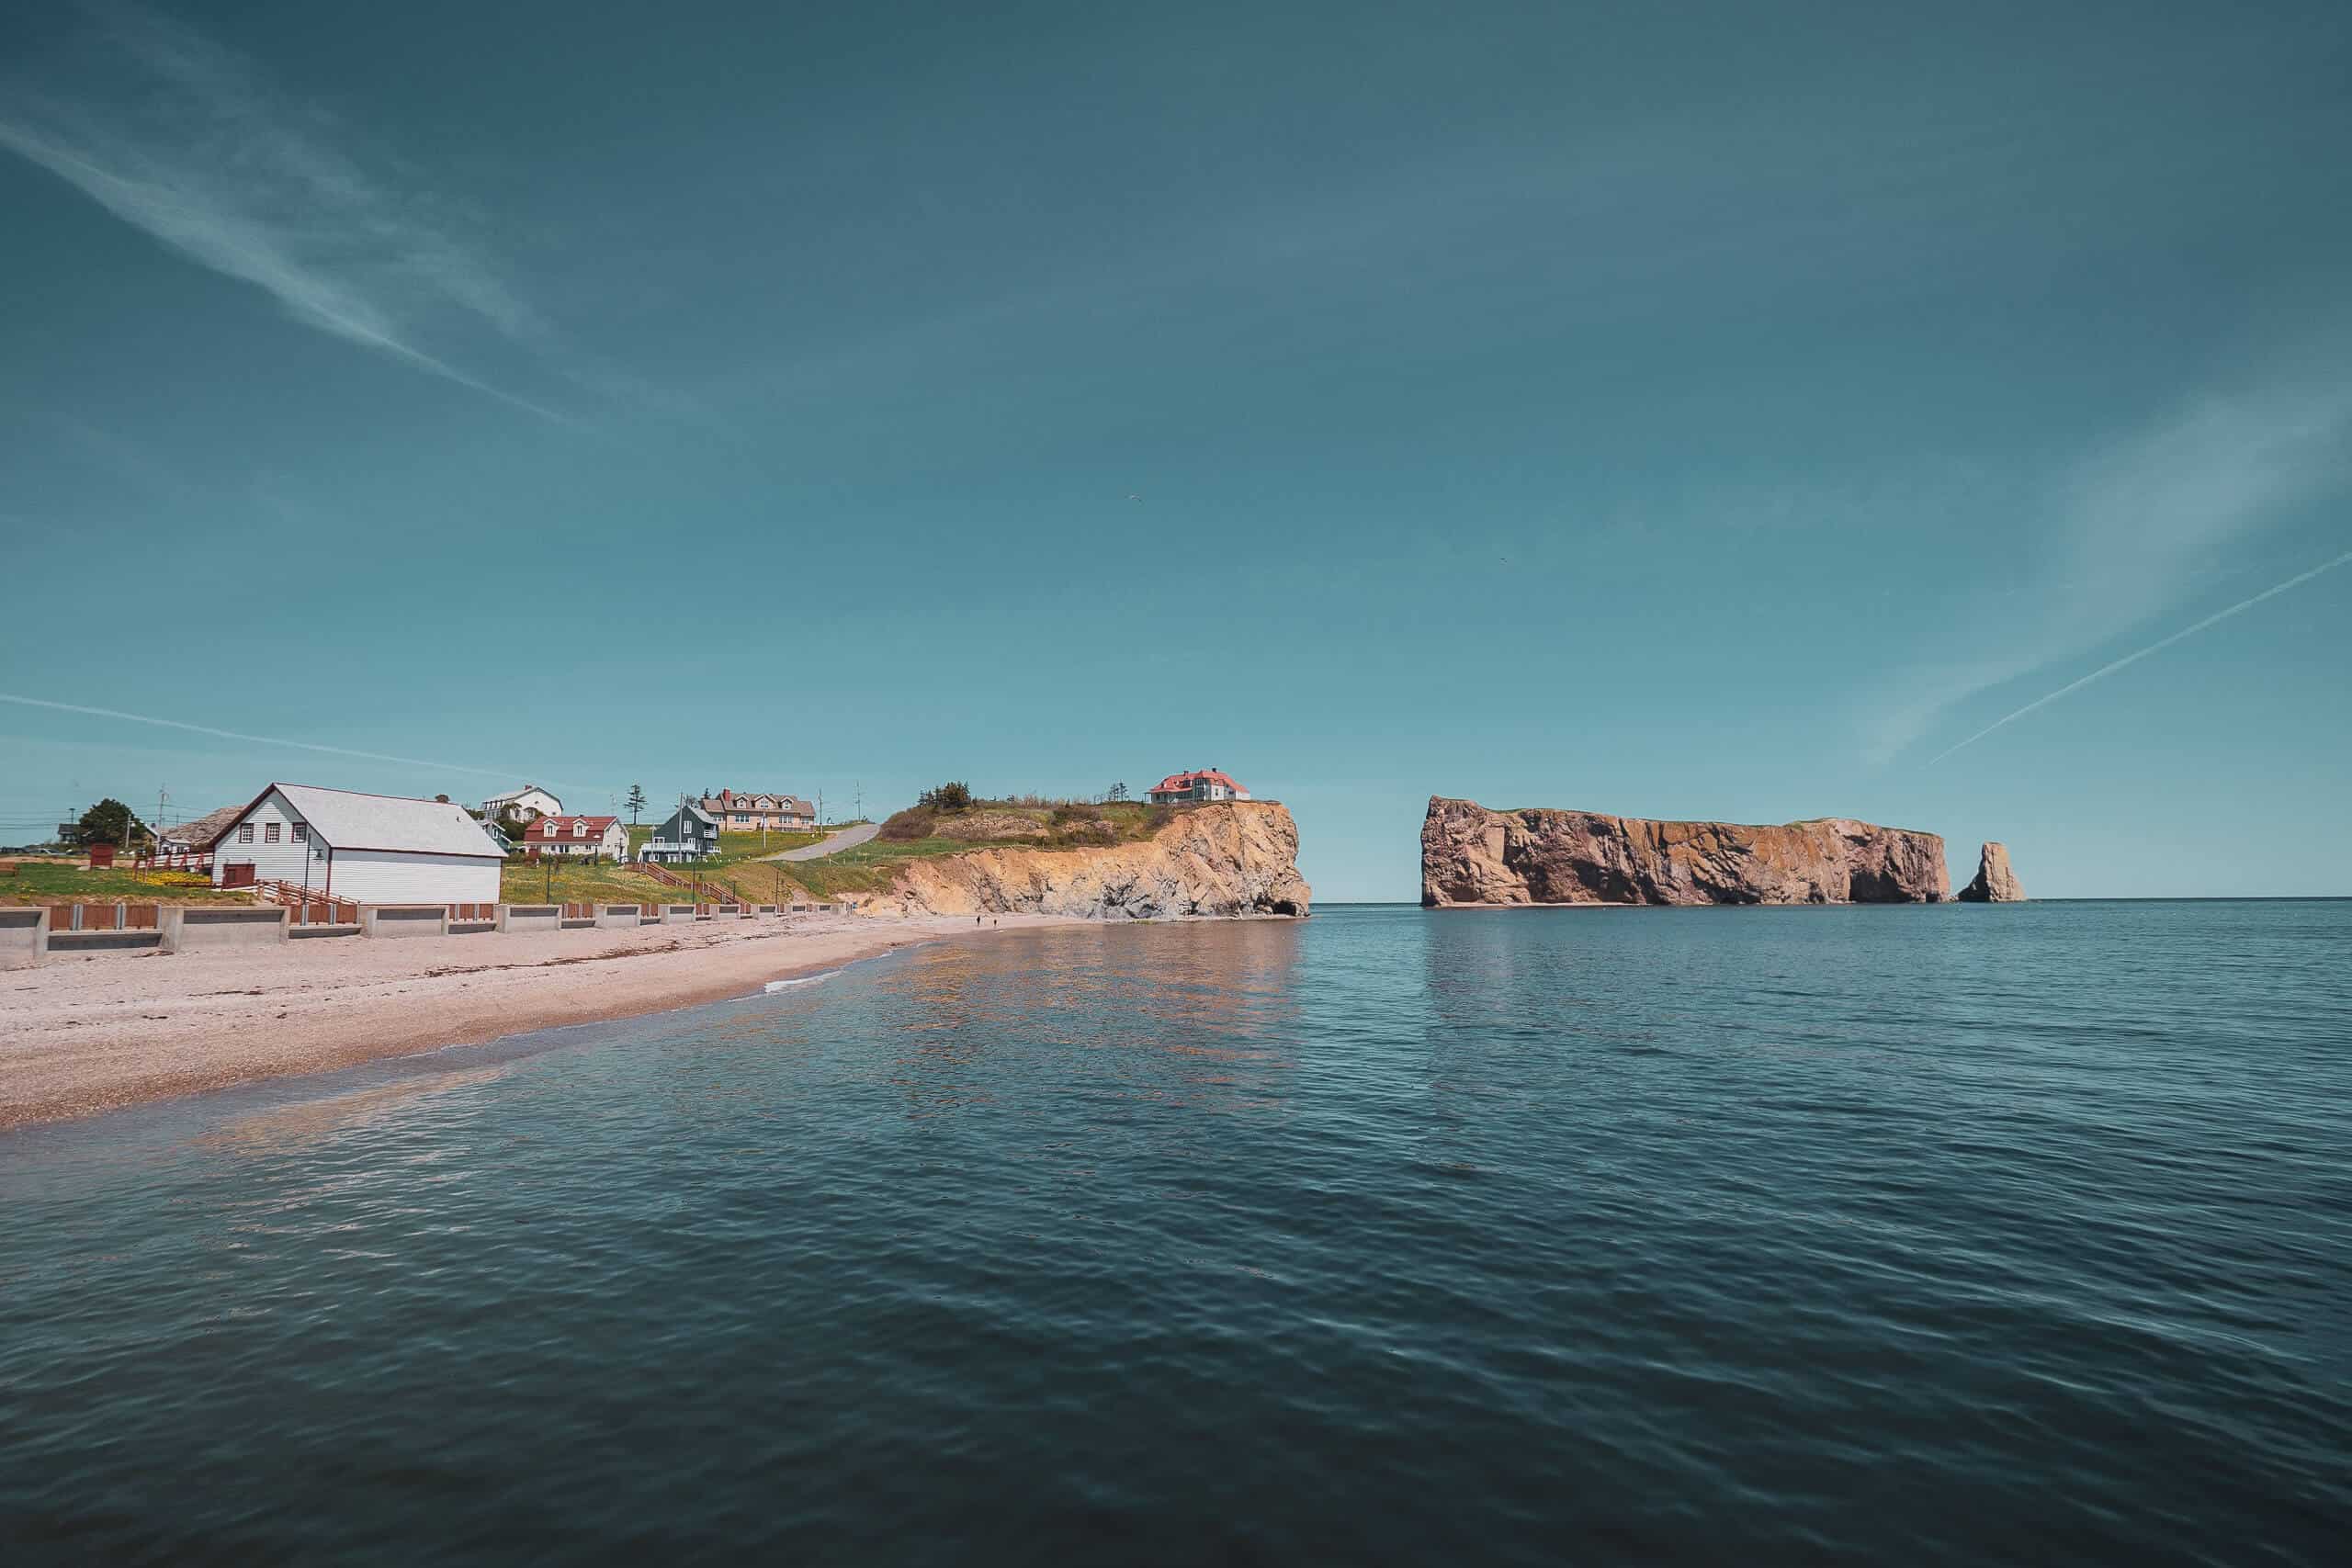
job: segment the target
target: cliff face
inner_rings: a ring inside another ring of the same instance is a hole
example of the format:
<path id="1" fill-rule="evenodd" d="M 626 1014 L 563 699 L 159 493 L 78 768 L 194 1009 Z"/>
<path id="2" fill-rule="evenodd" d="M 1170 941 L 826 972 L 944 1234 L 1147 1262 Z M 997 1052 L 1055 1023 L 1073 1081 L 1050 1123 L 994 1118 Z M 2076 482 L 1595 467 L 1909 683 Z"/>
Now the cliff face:
<path id="1" fill-rule="evenodd" d="M 1105 919 L 1309 913 L 1310 889 L 1296 870 L 1297 831 L 1286 808 L 1272 803 L 1235 802 L 1186 808 L 1148 840 L 1075 850 L 1002 848 L 910 862 L 887 893 L 871 906 L 913 914 L 1036 913 Z"/>
<path id="2" fill-rule="evenodd" d="M 1988 841 L 1983 844 L 1980 853 L 1980 865 L 1973 880 L 1956 896 L 1961 901 L 1982 902 L 2026 901 L 2027 897 L 2012 870 L 2005 845 L 1996 841 Z"/>
<path id="3" fill-rule="evenodd" d="M 1940 836 L 1834 818 L 1778 827 L 1626 818 L 1580 811 L 1533 809 L 1500 814 L 1468 801 L 1431 797 L 1422 832 L 1423 906 L 1614 903 L 1685 905 L 1944 901 L 1951 897 Z"/>

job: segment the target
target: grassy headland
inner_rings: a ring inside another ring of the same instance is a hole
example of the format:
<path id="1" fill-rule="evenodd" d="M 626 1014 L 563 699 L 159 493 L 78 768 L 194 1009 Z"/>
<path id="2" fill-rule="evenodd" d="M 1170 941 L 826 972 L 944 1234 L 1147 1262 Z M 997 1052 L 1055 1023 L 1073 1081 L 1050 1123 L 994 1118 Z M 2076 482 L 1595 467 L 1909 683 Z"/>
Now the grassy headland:
<path id="1" fill-rule="evenodd" d="M 951 807 L 930 805 L 910 807 L 885 820 L 878 838 L 819 860 L 791 863 L 787 874 L 820 898 L 880 891 L 888 886 L 907 861 L 995 848 L 1071 849 L 1102 847 L 1148 839 L 1175 816 L 1177 808 L 1128 802 L 1100 804 L 1025 797 L 974 800 Z"/>

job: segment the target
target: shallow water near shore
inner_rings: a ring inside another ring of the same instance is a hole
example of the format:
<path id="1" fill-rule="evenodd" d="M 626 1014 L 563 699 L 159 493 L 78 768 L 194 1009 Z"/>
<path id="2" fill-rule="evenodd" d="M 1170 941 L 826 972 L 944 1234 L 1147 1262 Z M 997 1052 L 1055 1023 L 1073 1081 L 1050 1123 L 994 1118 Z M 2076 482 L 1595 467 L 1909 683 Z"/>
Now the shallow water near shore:
<path id="1" fill-rule="evenodd" d="M 2208 902 L 1807 909 L 1461 911 L 1340 907 L 1307 921 L 1039 930 L 916 950 L 767 995 L 0 1135 L 0 1544 L 9 1561 L 257 1561 L 1377 1562 L 2324 1562 L 2342 1550 L 2352 1501 L 2352 902 Z"/>

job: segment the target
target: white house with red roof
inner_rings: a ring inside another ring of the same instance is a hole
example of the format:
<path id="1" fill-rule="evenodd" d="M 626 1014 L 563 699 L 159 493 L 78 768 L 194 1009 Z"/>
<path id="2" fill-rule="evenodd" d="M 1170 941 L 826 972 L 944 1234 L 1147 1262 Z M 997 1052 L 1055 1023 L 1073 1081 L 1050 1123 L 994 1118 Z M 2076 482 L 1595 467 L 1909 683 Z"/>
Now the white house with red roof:
<path id="1" fill-rule="evenodd" d="M 616 816 L 571 816 L 551 815 L 537 818 L 514 837 L 516 846 L 529 856 L 551 855 L 586 858 L 596 857 L 617 863 L 628 859 L 628 834 Z"/>
<path id="2" fill-rule="evenodd" d="M 1251 795 L 1231 777 L 1220 770 L 1210 768 L 1170 774 L 1148 793 L 1151 804 L 1177 804 L 1195 802 L 1250 800 Z"/>

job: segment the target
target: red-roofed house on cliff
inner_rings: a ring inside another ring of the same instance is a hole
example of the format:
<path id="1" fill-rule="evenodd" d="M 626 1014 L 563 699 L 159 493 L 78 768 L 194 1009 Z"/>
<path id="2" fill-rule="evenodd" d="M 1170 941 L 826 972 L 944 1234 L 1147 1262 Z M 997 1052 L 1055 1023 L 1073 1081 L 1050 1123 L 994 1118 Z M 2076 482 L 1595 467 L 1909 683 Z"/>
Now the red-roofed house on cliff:
<path id="1" fill-rule="evenodd" d="M 1250 793 L 1224 772 L 1212 768 L 1175 773 L 1166 778 L 1148 792 L 1148 799 L 1154 805 L 1216 801 L 1250 800 Z"/>

